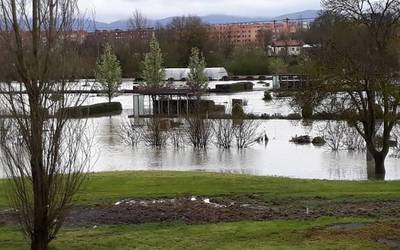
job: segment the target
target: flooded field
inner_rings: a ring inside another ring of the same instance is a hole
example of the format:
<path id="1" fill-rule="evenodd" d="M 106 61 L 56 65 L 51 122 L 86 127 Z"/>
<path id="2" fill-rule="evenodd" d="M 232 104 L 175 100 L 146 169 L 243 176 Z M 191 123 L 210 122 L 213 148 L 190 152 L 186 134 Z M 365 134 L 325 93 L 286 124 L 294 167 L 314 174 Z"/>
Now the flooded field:
<path id="1" fill-rule="evenodd" d="M 120 135 L 120 126 L 133 112 L 132 95 L 123 95 L 112 99 L 122 103 L 124 109 L 121 115 L 109 117 L 91 118 L 89 123 L 94 132 L 95 138 L 94 153 L 95 157 L 91 171 L 154 170 L 201 171 L 207 171 L 223 173 L 235 173 L 267 176 L 279 176 L 309 179 L 354 180 L 366 180 L 368 176 L 366 156 L 366 152 L 350 152 L 344 151 L 332 152 L 325 147 L 319 147 L 311 145 L 296 145 L 288 141 L 294 136 L 308 134 L 312 136 L 318 136 L 318 122 L 306 125 L 299 121 L 275 120 L 261 121 L 260 131 L 267 134 L 269 138 L 268 144 L 256 144 L 247 149 L 241 150 L 234 148 L 227 150 L 222 150 L 212 145 L 205 151 L 196 151 L 190 146 L 177 150 L 171 146 L 161 149 L 155 149 L 140 145 L 134 148 L 124 144 Z M 229 94 L 211 94 L 202 98 L 213 100 L 218 104 L 224 104 L 229 112 L 232 99 L 237 98 L 247 100 L 246 112 L 258 114 L 266 113 L 271 114 L 277 113 L 286 114 L 293 112 L 287 101 L 278 101 L 266 102 L 262 101 L 263 89 L 258 91 Z M 387 158 L 386 165 L 387 170 L 386 179 L 391 180 L 400 179 L 400 161 L 395 158 Z M 87 103 L 92 104 L 106 101 L 106 98 L 93 95 L 88 99 Z"/>
<path id="2" fill-rule="evenodd" d="M 331 152 L 327 148 L 310 145 L 296 145 L 288 142 L 292 136 L 303 134 L 313 134 L 309 126 L 305 126 L 298 122 L 279 120 L 263 121 L 261 129 L 267 133 L 270 139 L 268 144 L 256 144 L 250 148 L 243 150 L 232 149 L 228 150 L 222 150 L 212 146 L 206 151 L 193 150 L 190 146 L 177 150 L 172 147 L 168 147 L 161 149 L 154 149 L 143 146 L 133 148 L 123 144 L 119 134 L 119 127 L 124 118 L 125 113 L 121 116 L 116 116 L 109 118 L 97 118 L 92 121 L 97 124 L 96 137 L 97 142 L 96 149 L 98 157 L 92 171 L 146 170 L 207 171 L 225 173 L 236 173 L 254 175 L 282 176 L 295 178 L 314 179 L 349 180 L 364 180 L 368 179 L 366 156 L 365 152 L 349 152 L 345 151 Z M 398 160 L 394 158 L 388 158 L 386 163 L 387 169 L 387 180 L 400 179 L 400 165 Z"/>

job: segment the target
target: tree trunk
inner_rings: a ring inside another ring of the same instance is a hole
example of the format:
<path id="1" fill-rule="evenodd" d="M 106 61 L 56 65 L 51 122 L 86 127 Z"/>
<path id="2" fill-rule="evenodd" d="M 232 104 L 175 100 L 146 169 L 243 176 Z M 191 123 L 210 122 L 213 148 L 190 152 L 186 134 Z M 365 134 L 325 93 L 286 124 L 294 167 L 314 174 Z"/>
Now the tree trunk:
<path id="1" fill-rule="evenodd" d="M 35 95 L 29 98 L 29 102 L 31 109 L 31 115 L 30 120 L 32 124 L 31 129 L 30 147 L 31 155 L 30 165 L 31 165 L 33 188 L 34 207 L 33 228 L 33 234 L 31 237 L 31 250 L 48 250 L 48 244 L 49 227 L 48 218 L 48 199 L 47 176 L 45 168 L 43 165 L 43 136 L 44 110 L 40 102 L 40 95 L 36 93 L 39 93 L 40 89 L 35 89 Z"/>
<path id="2" fill-rule="evenodd" d="M 36 210 L 35 212 L 35 216 L 34 231 L 31 241 L 31 250 L 47 250 L 48 248 L 48 239 L 47 224 L 43 223 L 44 222 L 40 223 L 41 220 L 46 220 L 46 217 L 41 214 L 36 214 Z"/>
<path id="3" fill-rule="evenodd" d="M 386 171 L 385 168 L 385 159 L 386 157 L 381 154 L 376 154 L 375 156 L 374 154 L 375 168 L 375 178 L 379 180 L 384 180 L 385 178 Z"/>
<path id="4" fill-rule="evenodd" d="M 369 179 L 384 180 L 385 178 L 386 171 L 385 168 L 385 161 L 387 154 L 386 154 L 383 152 L 379 152 L 375 151 L 374 153 L 369 152 L 369 158 L 372 158 L 373 160 L 373 168 L 372 170 L 368 169 L 368 177 Z M 368 155 L 367 157 L 367 163 L 368 161 Z"/>
<path id="5" fill-rule="evenodd" d="M 388 153 L 388 148 L 385 148 L 380 151 L 377 150 L 373 142 L 373 137 L 371 137 L 371 138 L 367 143 L 367 149 L 372 157 L 374 161 L 375 173 L 374 179 L 380 180 L 384 180 L 385 178 L 386 171 L 385 170 L 385 160 Z"/>
<path id="6" fill-rule="evenodd" d="M 33 156 L 33 161 L 31 162 L 33 174 L 33 183 L 34 193 L 33 191 L 34 199 L 34 214 L 33 233 L 31 241 L 31 250 L 48 250 L 48 216 L 47 218 L 48 208 L 47 195 L 48 191 L 46 187 L 46 182 L 45 178 L 44 169 L 41 163 L 36 164 L 37 159 L 40 159 L 40 156 Z"/>

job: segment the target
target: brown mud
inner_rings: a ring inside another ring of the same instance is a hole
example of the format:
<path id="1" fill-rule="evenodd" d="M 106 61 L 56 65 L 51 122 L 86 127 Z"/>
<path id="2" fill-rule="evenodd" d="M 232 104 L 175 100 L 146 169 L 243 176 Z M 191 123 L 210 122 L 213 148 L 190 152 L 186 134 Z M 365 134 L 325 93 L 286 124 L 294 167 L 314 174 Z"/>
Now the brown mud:
<path id="1" fill-rule="evenodd" d="M 276 201 L 267 202 L 260 199 L 255 195 L 243 195 L 241 196 L 229 196 L 209 198 L 205 197 L 189 197 L 169 199 L 148 199 L 144 200 L 128 199 L 108 205 L 101 205 L 90 207 L 74 207 L 67 216 L 66 224 L 72 226 L 115 225 L 153 223 L 168 223 L 181 222 L 189 224 L 199 224 L 253 220 L 257 221 L 283 219 L 311 219 L 326 216 L 349 217 L 362 217 L 382 219 L 400 218 L 400 200 L 376 201 L 334 201 L 319 199 Z M 15 212 L 9 210 L 0 211 L 0 224 L 17 224 Z"/>

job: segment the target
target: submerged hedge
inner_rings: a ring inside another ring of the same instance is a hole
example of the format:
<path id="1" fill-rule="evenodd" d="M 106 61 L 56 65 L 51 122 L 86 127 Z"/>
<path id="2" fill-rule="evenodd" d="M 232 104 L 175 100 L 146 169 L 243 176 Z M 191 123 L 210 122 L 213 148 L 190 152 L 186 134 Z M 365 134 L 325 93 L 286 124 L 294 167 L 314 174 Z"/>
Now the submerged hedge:
<path id="1" fill-rule="evenodd" d="M 122 104 L 119 102 L 115 102 L 107 103 L 109 102 L 105 103 L 102 103 L 90 105 L 81 106 L 77 107 L 71 107 L 63 109 L 64 110 L 62 111 L 67 113 L 68 117 L 73 118 L 91 117 L 96 116 L 100 116 L 112 114 L 117 113 L 121 113 L 122 111 Z"/>

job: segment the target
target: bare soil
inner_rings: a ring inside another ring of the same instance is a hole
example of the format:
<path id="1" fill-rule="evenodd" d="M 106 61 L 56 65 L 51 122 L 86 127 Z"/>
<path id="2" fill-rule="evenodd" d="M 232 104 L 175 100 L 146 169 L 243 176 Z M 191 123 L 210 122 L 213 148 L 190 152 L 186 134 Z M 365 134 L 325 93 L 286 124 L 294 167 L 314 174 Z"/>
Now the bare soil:
<path id="1" fill-rule="evenodd" d="M 245 196 L 230 196 L 209 198 L 203 197 L 189 197 L 170 199 L 126 200 L 120 201 L 114 204 L 91 207 L 74 207 L 70 212 L 66 220 L 66 225 L 75 226 L 112 225 L 130 224 L 183 222 L 190 224 L 196 224 L 226 222 L 246 220 L 300 219 L 315 218 L 326 216 L 351 217 L 367 217 L 387 219 L 400 217 L 400 200 L 376 201 L 334 201 L 318 199 L 277 201 L 265 202 L 253 195 Z M 16 213 L 12 211 L 0 211 L 0 224 L 17 224 Z"/>
<path id="2" fill-rule="evenodd" d="M 306 238 L 310 241 L 316 241 L 333 242 L 346 240 L 350 242 L 353 240 L 363 239 L 367 241 L 372 241 L 386 245 L 382 249 L 396 250 L 400 249 L 400 224 L 397 222 L 393 222 L 387 221 L 385 222 L 379 222 L 367 224 L 350 224 L 336 225 L 328 227 L 323 227 L 315 229 L 312 229 L 307 233 Z"/>

